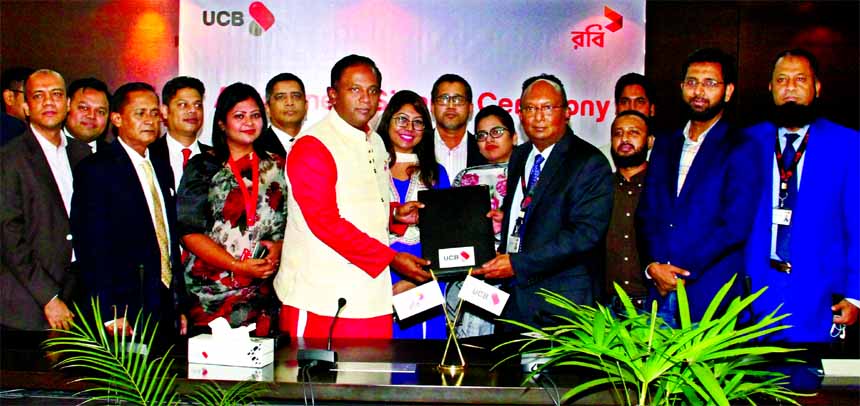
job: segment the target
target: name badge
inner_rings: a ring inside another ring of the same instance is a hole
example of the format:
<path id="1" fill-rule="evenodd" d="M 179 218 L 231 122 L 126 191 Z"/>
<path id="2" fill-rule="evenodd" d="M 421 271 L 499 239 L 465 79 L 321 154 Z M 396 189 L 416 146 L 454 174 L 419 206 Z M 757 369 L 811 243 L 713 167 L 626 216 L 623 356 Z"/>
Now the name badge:
<path id="1" fill-rule="evenodd" d="M 519 236 L 514 233 L 508 237 L 507 244 L 507 253 L 512 254 L 519 253 L 520 247 L 520 240 Z"/>
<path id="2" fill-rule="evenodd" d="M 773 211 L 773 224 L 785 226 L 789 226 L 791 224 L 792 210 L 788 209 L 784 209 L 774 208 Z"/>

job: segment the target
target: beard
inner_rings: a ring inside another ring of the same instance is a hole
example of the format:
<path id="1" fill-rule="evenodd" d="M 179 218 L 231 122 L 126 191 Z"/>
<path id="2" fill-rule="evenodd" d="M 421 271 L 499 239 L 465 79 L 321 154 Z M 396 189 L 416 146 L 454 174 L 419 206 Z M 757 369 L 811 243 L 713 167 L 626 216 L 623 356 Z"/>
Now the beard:
<path id="1" fill-rule="evenodd" d="M 686 108 L 688 117 L 693 121 L 701 122 L 708 121 L 712 119 L 717 115 L 722 112 L 725 106 L 725 103 L 721 97 L 718 103 L 711 106 L 702 111 L 697 111 L 693 109 L 690 105 L 685 103 Z"/>
<path id="2" fill-rule="evenodd" d="M 614 148 L 610 151 L 614 163 L 617 168 L 624 168 L 637 167 L 646 161 L 648 149 L 644 145 L 637 150 L 636 150 L 631 154 L 626 156 L 622 156 L 617 153 Z"/>
<path id="3" fill-rule="evenodd" d="M 777 127 L 794 128 L 798 128 L 803 127 L 815 119 L 817 115 L 817 105 L 814 100 L 811 105 L 802 105 L 795 102 L 788 102 L 782 105 L 774 105 L 772 109 L 771 116 L 774 123 Z"/>

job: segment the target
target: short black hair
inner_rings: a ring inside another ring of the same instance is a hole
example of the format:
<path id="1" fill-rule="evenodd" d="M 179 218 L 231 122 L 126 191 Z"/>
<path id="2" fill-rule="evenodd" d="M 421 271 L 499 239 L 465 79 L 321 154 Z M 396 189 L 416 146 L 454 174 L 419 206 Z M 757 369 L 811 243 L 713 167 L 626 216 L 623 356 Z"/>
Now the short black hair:
<path id="1" fill-rule="evenodd" d="M 533 76 L 525 80 L 522 85 L 521 100 L 525 93 L 525 92 L 531 85 L 540 80 L 544 80 L 554 84 L 559 88 L 564 103 L 563 107 L 568 108 L 566 92 L 563 84 L 560 79 L 553 75 L 545 73 L 541 74 L 536 76 Z"/>
<path id="2" fill-rule="evenodd" d="M 367 57 L 354 54 L 352 54 L 342 58 L 337 62 L 336 62 L 331 71 L 330 84 L 331 88 L 336 86 L 336 82 L 340 80 L 343 73 L 347 68 L 358 65 L 365 65 L 371 68 L 371 69 L 376 75 L 379 86 L 382 84 L 382 77 L 381 73 L 373 60 Z"/>
<path id="3" fill-rule="evenodd" d="M 645 124 L 648 135 L 650 135 L 650 118 L 644 114 L 639 111 L 635 110 L 626 110 L 617 114 L 610 125 L 614 124 L 619 118 L 626 116 L 635 116 L 643 120 Z"/>
<path id="4" fill-rule="evenodd" d="M 481 109 L 476 115 L 474 119 L 474 133 L 478 133 L 478 125 L 480 121 L 487 117 L 493 116 L 498 118 L 503 126 L 507 129 L 511 136 L 516 132 L 516 128 L 512 116 L 504 109 L 497 105 L 488 105 Z"/>
<path id="5" fill-rule="evenodd" d="M 186 88 L 190 88 L 196 90 L 200 94 L 201 98 L 205 95 L 205 86 L 199 79 L 187 76 L 177 76 L 166 82 L 162 90 L 162 103 L 168 105 L 178 92 L 178 91 Z"/>
<path id="6" fill-rule="evenodd" d="M 147 83 L 141 82 L 131 82 L 124 84 L 118 88 L 110 99 L 110 113 L 119 113 L 128 101 L 127 99 L 129 94 L 136 91 L 151 91 L 158 99 L 158 96 L 153 86 Z M 118 137 L 119 129 L 115 126 L 111 125 L 114 136 Z"/>
<path id="7" fill-rule="evenodd" d="M 716 63 L 720 65 L 723 78 L 723 82 L 727 85 L 736 83 L 737 77 L 735 58 L 721 50 L 717 48 L 704 48 L 696 50 L 688 56 L 680 73 L 681 75 L 680 80 L 683 81 L 686 77 L 689 66 L 694 63 Z"/>
<path id="8" fill-rule="evenodd" d="M 459 83 L 463 85 L 465 89 L 465 96 L 469 104 L 471 104 L 473 99 L 473 95 L 471 86 L 462 76 L 455 74 L 451 73 L 447 73 L 439 77 L 434 83 L 431 90 L 431 101 L 435 101 L 436 97 L 438 96 L 439 86 L 443 83 Z"/>
<path id="9" fill-rule="evenodd" d="M 807 50 L 802 48 L 793 48 L 795 49 L 785 50 L 779 53 L 773 60 L 772 66 L 771 73 L 772 74 L 776 64 L 780 59 L 786 56 L 791 56 L 802 57 L 806 59 L 809 63 L 815 77 L 818 78 L 819 74 L 819 67 L 817 59 L 814 54 Z"/>
<path id="10" fill-rule="evenodd" d="M 618 103 L 623 91 L 627 86 L 638 85 L 643 88 L 650 103 L 654 103 L 656 99 L 656 89 L 652 82 L 643 75 L 635 72 L 631 72 L 620 77 L 616 83 L 614 92 L 615 96 L 615 102 Z"/>
<path id="11" fill-rule="evenodd" d="M 78 79 L 70 83 L 67 89 L 67 98 L 72 99 L 77 91 L 85 89 L 91 89 L 103 93 L 108 101 L 112 99 L 107 85 L 102 81 L 96 78 L 89 77 L 87 78 Z"/>
<path id="12" fill-rule="evenodd" d="M 262 118 L 262 122 L 261 131 L 268 128 L 268 120 L 265 113 L 265 105 L 261 97 L 254 87 L 244 83 L 236 82 L 226 87 L 219 95 L 216 104 L 212 125 L 212 143 L 214 152 L 216 157 L 224 162 L 229 159 L 230 153 L 227 143 L 227 136 L 225 130 L 220 127 L 219 122 L 227 123 L 229 111 L 237 104 L 246 100 L 251 99 L 255 102 L 260 110 Z M 260 158 L 265 159 L 269 156 L 264 150 L 261 144 L 261 137 L 258 136 L 253 145 L 254 150 Z"/>
<path id="13" fill-rule="evenodd" d="M 137 91 L 149 91 L 156 95 L 156 99 L 158 96 L 153 86 L 147 83 L 141 82 L 129 82 L 119 87 L 111 98 L 110 101 L 110 109 L 111 113 L 120 112 L 127 102 L 128 94 Z"/>
<path id="14" fill-rule="evenodd" d="M 303 81 L 299 77 L 292 73 L 284 72 L 276 75 L 269 80 L 266 85 L 265 92 L 265 96 L 266 102 L 270 101 L 273 91 L 274 87 L 277 83 L 289 81 L 297 82 L 303 94 L 306 94 L 305 87 Z"/>
<path id="15" fill-rule="evenodd" d="M 2 73 L 2 79 L 0 79 L 2 83 L 2 90 L 19 90 L 18 88 L 24 86 L 24 83 L 31 74 L 35 72 L 35 69 L 28 67 L 15 67 L 4 70 Z"/>

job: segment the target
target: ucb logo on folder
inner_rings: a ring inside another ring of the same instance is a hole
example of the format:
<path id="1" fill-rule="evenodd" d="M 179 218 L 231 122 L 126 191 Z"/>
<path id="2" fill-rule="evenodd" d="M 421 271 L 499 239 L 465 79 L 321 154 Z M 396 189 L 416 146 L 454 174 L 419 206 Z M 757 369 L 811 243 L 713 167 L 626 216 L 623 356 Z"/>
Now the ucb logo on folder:
<path id="1" fill-rule="evenodd" d="M 436 277 L 441 280 L 463 280 L 469 268 L 479 266 L 495 257 L 495 242 L 492 221 L 486 215 L 491 210 L 490 191 L 487 185 L 461 187 L 445 189 L 420 190 L 417 195 L 419 201 L 426 206 L 419 210 L 422 253 L 422 257 L 431 261 Z"/>
<path id="2" fill-rule="evenodd" d="M 469 246 L 467 247 L 461 247 L 441 249 L 439 251 L 439 268 L 446 268 L 467 266 L 471 267 L 475 266 L 475 262 L 474 247 Z"/>

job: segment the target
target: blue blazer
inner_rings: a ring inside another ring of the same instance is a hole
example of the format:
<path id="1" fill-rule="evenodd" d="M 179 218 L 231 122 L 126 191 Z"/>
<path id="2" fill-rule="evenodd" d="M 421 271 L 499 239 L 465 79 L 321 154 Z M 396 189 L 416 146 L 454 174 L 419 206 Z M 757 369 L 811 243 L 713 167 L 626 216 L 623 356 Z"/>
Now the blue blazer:
<path id="1" fill-rule="evenodd" d="M 164 201 L 171 241 L 173 280 L 169 290 L 161 282 L 160 252 L 154 227 L 142 187 L 131 161 L 121 144 L 117 141 L 81 162 L 75 170 L 71 215 L 71 227 L 74 238 L 74 246 L 88 305 L 88 297 L 96 295 L 100 298 L 102 314 L 106 321 L 114 318 L 112 306 L 116 306 L 119 318 L 127 305 L 129 317 L 135 317 L 140 309 L 161 321 L 160 328 L 170 327 L 176 320 L 178 303 L 184 303 L 184 290 L 183 273 L 179 264 L 179 236 L 175 233 L 176 215 L 175 193 L 172 189 L 170 164 L 153 157 L 152 162 Z"/>
<path id="2" fill-rule="evenodd" d="M 750 192 L 762 188 L 762 177 L 755 162 L 757 151 L 754 145 L 731 128 L 725 119 L 721 119 L 709 131 L 691 166 L 680 194 L 676 193 L 679 167 L 684 138 L 682 129 L 657 139 L 651 155 L 645 185 L 637 211 L 638 237 L 641 246 L 640 251 L 643 267 L 653 262 L 670 263 L 691 272 L 685 284 L 690 304 L 691 315 L 694 320 L 700 319 L 715 294 L 735 274 L 739 275 L 725 304 L 733 297 L 741 295 L 744 272 L 744 248 L 751 230 L 756 211 L 757 195 Z"/>
<path id="3" fill-rule="evenodd" d="M 763 122 L 747 129 L 746 133 L 761 145 L 760 154 L 763 165 L 758 171 L 765 174 L 765 181 L 759 197 L 757 217 L 748 249 L 748 268 L 754 292 L 767 285 L 768 290 L 752 305 L 758 316 L 767 314 L 783 303 L 780 313 L 792 313 L 784 322 L 795 327 L 778 333 L 773 338 L 796 342 L 826 342 L 831 340 L 829 332 L 832 322 L 832 293 L 860 299 L 860 260 L 857 253 L 860 248 L 860 163 L 860 135 L 857 130 L 848 129 L 822 118 L 810 123 L 809 138 L 805 154 L 796 205 L 793 211 L 791 230 L 791 256 L 792 270 L 790 274 L 781 273 L 769 267 L 771 239 L 773 181 L 774 177 L 774 146 L 778 130 L 771 122 Z"/>
<path id="4" fill-rule="evenodd" d="M 612 172 L 606 159 L 598 149 L 575 135 L 569 128 L 566 134 L 554 147 L 542 170 L 531 204 L 532 209 L 527 219 L 520 253 L 511 254 L 511 262 L 515 273 L 514 280 L 507 282 L 507 290 L 512 294 L 501 317 L 541 325 L 558 322 L 545 318 L 546 314 L 559 314 L 560 309 L 545 302 L 536 292 L 542 288 L 561 294 L 580 304 L 592 305 L 596 296 L 603 288 L 603 260 L 605 253 L 604 237 L 608 227 L 613 201 Z M 520 209 L 512 206 L 515 188 L 520 188 L 520 180 L 524 175 L 525 164 L 533 144 L 528 142 L 517 147 L 511 156 L 506 186 L 508 192 L 503 202 L 504 221 L 500 249 L 503 253 L 507 245 L 509 221 L 516 219 Z"/>

